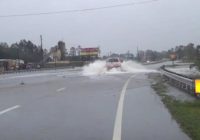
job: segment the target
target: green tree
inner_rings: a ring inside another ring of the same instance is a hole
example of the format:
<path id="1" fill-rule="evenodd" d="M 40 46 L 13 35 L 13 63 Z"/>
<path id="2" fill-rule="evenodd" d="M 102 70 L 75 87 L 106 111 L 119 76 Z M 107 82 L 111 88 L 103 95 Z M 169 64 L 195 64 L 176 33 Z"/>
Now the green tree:
<path id="1" fill-rule="evenodd" d="M 15 43 L 11 45 L 10 49 L 10 53 L 12 57 L 12 59 L 21 59 L 25 61 L 26 62 L 40 62 L 42 60 L 43 56 L 43 52 L 42 48 L 37 46 L 30 41 L 22 40 L 18 43 Z"/>
<path id="2" fill-rule="evenodd" d="M 195 51 L 194 44 L 193 43 L 189 43 L 189 44 L 185 46 L 184 51 L 184 55 L 187 61 L 191 61 L 195 60 Z"/>
<path id="3" fill-rule="evenodd" d="M 10 57 L 9 54 L 9 47 L 7 43 L 0 43 L 0 59 L 6 59 Z"/>
<path id="4" fill-rule="evenodd" d="M 196 59 L 195 63 L 200 71 L 200 45 L 197 45 L 196 50 Z"/>

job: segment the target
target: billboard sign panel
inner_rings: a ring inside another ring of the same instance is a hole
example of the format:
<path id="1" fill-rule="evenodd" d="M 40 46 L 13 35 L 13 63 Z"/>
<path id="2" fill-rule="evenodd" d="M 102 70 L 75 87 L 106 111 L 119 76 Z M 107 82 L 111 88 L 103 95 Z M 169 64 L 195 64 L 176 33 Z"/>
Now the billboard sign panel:
<path id="1" fill-rule="evenodd" d="M 99 52 L 99 48 L 81 48 L 80 55 L 83 56 L 98 56 Z"/>

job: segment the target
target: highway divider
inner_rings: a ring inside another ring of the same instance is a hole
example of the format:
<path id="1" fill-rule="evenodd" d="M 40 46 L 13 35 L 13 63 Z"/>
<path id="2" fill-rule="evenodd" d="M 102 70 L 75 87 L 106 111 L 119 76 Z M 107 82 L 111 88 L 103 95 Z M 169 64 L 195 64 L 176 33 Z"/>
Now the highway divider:
<path id="1" fill-rule="evenodd" d="M 169 61 L 168 59 L 163 59 L 165 60 L 153 61 L 147 62 L 143 62 L 142 65 L 149 65 L 161 63 Z"/>
<path id="2" fill-rule="evenodd" d="M 43 66 L 44 67 L 38 68 L 33 68 L 21 70 L 14 70 L 4 71 L 0 72 L 0 76 L 1 74 L 5 74 L 20 73 L 30 72 L 43 71 L 48 70 L 63 69 L 71 69 L 84 66 L 86 63 L 87 65 L 87 62 L 79 61 L 72 61 L 68 63 L 58 63 L 60 62 L 54 63 L 48 63 Z"/>

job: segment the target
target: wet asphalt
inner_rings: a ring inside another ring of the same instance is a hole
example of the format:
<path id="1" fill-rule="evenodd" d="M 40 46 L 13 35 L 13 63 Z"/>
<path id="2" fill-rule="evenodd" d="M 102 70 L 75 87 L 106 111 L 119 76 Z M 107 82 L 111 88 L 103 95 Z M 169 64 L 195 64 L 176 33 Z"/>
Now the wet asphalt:
<path id="1" fill-rule="evenodd" d="M 150 82 L 145 73 L 103 75 L 89 76 L 85 76 L 81 74 L 81 70 L 59 70 L 53 71 L 36 72 L 34 73 L 5 75 L 0 77 L 0 112 L 11 109 L 4 113 L 0 114 L 0 140 L 112 140 L 117 108 L 122 88 L 129 77 L 135 75 L 131 80 L 126 90 L 123 110 L 122 129 L 121 128 L 122 135 L 121 140 L 189 140 L 189 138 L 184 134 L 163 104 L 160 99 L 150 87 Z M 12 110 L 11 108 L 16 106 L 19 107 Z"/>

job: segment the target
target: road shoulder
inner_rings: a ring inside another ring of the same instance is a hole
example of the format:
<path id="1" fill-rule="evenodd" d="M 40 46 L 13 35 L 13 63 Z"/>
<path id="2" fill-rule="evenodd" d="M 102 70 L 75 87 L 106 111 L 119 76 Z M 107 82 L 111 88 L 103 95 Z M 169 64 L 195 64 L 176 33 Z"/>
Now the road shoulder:
<path id="1" fill-rule="evenodd" d="M 172 116 L 174 118 L 185 133 L 194 140 L 199 140 L 200 138 L 200 122 L 199 118 L 200 114 L 200 104 L 199 100 L 192 98 L 194 97 L 181 98 L 178 96 L 180 93 L 177 94 L 176 92 L 178 91 L 174 90 L 173 91 L 174 94 L 172 94 L 172 90 L 169 88 L 170 86 L 165 84 L 160 75 L 149 75 L 149 77 L 152 81 L 152 87 L 155 91 L 161 98 L 162 101 L 168 109 Z M 183 95 L 187 93 L 182 92 Z"/>

